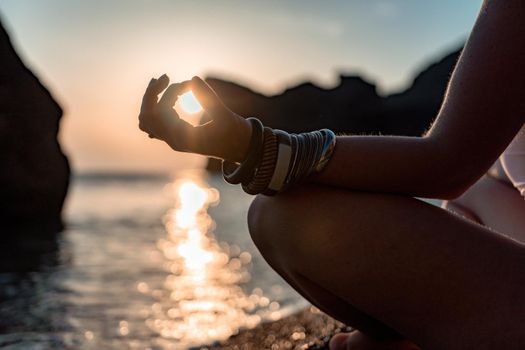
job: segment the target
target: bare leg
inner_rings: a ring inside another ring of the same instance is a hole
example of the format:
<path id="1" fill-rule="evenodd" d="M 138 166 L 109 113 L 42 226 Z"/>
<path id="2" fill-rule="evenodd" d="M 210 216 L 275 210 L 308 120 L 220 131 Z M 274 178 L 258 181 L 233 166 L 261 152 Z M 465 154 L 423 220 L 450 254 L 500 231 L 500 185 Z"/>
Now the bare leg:
<path id="1" fill-rule="evenodd" d="M 452 211 L 458 212 L 485 226 L 521 242 L 525 244 L 525 202 L 523 198 L 515 188 L 503 181 L 498 180 L 490 176 L 484 176 L 461 196 L 453 201 L 445 202 L 443 206 Z"/>
<path id="2" fill-rule="evenodd" d="M 351 192 L 325 187 L 304 186 L 277 197 L 258 197 L 250 209 L 249 222 L 252 237 L 266 259 L 285 278 L 306 297 L 323 310 L 344 322 L 373 335 L 391 331 L 413 340 L 426 349 L 487 349 L 492 348 L 521 349 L 525 343 L 525 333 L 521 326 L 525 320 L 525 302 L 522 291 L 525 286 L 525 247 L 519 243 L 443 210 L 414 199 L 400 196 Z"/>

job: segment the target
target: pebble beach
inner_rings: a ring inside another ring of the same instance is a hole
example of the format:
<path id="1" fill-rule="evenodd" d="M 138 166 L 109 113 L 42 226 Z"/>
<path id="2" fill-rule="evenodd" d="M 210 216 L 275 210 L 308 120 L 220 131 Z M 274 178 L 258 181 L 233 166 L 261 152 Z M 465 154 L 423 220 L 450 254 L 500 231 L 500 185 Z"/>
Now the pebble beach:
<path id="1" fill-rule="evenodd" d="M 237 350 L 260 349 L 269 349 L 273 350 L 286 349 L 304 350 L 308 349 L 315 350 L 328 349 L 328 342 L 333 335 L 340 332 L 350 332 L 351 328 L 325 314 L 315 307 L 311 306 L 297 313 L 276 321 L 267 323 L 263 323 L 252 329 L 240 331 L 239 333 L 222 342 L 208 346 L 196 348 L 198 349 L 215 350 Z"/>

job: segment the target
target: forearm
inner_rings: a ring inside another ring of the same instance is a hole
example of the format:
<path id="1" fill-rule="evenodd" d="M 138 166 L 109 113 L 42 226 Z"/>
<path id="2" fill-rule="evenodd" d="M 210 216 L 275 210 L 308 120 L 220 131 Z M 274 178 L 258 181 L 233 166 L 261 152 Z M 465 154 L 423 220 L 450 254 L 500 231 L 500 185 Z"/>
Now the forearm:
<path id="1" fill-rule="evenodd" d="M 460 175 L 454 175 L 453 162 L 453 158 L 448 159 L 435 139 L 428 137 L 374 136 L 342 136 L 337 138 L 337 144 L 331 160 L 323 171 L 311 177 L 312 182 L 355 190 L 402 194 L 413 196 L 437 198 L 448 198 L 456 196 L 462 191 L 473 175 L 467 171 L 456 172 Z"/>

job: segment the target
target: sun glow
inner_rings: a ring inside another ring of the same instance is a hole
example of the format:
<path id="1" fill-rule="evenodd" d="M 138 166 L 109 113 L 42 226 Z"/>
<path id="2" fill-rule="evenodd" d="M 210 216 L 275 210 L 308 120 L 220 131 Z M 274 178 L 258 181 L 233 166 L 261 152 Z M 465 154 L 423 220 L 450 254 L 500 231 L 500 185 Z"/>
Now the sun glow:
<path id="1" fill-rule="evenodd" d="M 201 106 L 192 92 L 193 91 L 188 91 L 190 92 L 185 93 L 179 97 L 181 106 L 184 111 L 185 112 L 189 114 L 194 114 L 199 112 L 202 110 L 202 106 Z"/>

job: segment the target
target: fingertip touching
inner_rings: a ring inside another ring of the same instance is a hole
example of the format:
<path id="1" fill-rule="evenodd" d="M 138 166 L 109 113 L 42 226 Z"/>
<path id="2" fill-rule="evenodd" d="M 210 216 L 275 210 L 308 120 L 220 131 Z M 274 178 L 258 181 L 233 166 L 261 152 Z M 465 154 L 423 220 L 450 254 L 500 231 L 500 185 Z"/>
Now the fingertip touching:
<path id="1" fill-rule="evenodd" d="M 183 82 L 171 84 L 167 88 L 160 100 L 159 103 L 165 106 L 173 107 L 176 102 L 178 97 L 184 93 L 190 90 L 189 85 L 189 81 L 183 81 Z"/>
<path id="2" fill-rule="evenodd" d="M 210 85 L 208 84 L 198 76 L 194 76 L 191 80 L 191 89 L 197 99 L 206 111 L 220 117 L 227 111 L 227 109 L 222 102 Z"/>

